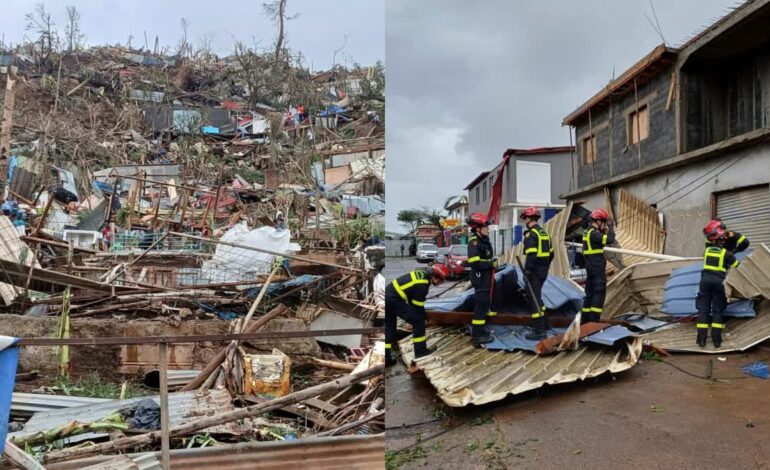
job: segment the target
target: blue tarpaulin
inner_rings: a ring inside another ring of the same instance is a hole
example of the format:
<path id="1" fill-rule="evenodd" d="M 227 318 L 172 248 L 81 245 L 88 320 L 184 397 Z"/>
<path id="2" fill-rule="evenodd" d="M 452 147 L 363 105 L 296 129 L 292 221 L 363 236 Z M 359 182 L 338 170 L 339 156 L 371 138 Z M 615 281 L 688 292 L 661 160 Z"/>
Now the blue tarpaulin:
<path id="1" fill-rule="evenodd" d="M 768 364 L 762 361 L 757 361 L 742 367 L 742 371 L 747 374 L 758 378 L 767 379 L 770 377 L 770 369 L 768 368 Z"/>
<path id="2" fill-rule="evenodd" d="M 4 336 L 0 336 L 0 441 L 0 454 L 4 449 L 4 445 L 7 435 L 9 418 L 18 360 L 18 338 Z"/>
<path id="3" fill-rule="evenodd" d="M 692 264 L 672 271 L 664 287 L 664 297 L 660 312 L 677 317 L 689 316 L 697 314 L 696 304 L 696 298 L 698 294 L 701 274 L 703 267 L 702 261 L 697 261 Z M 752 300 L 742 300 L 729 303 L 724 313 L 725 316 L 751 318 L 756 316 Z M 747 256 L 748 252 L 743 252 L 736 255 L 741 260 Z"/>
<path id="4" fill-rule="evenodd" d="M 286 281 L 273 283 L 270 284 L 267 289 L 266 295 L 271 296 L 277 295 L 283 291 L 302 286 L 322 277 L 317 275 L 300 275 L 302 276 L 295 277 Z M 262 288 L 260 284 L 259 286 L 247 290 L 246 293 L 249 298 L 254 298 L 258 295 Z"/>
<path id="5" fill-rule="evenodd" d="M 320 111 L 319 114 L 322 117 L 330 116 L 331 115 L 340 114 L 344 113 L 344 108 L 336 105 L 331 105 L 326 108 L 326 110 Z"/>
<path id="6" fill-rule="evenodd" d="M 555 311 L 569 316 L 574 314 L 581 309 L 584 293 L 568 281 L 558 276 L 548 276 L 542 291 L 542 300 L 548 310 Z M 518 267 L 507 266 L 499 269 L 495 276 L 496 299 L 499 295 L 506 300 L 527 308 L 515 287 L 505 280 L 512 279 L 519 289 L 524 289 L 524 283 L 521 271 Z M 443 312 L 462 311 L 473 311 L 473 289 L 471 288 L 461 294 L 449 297 L 434 298 L 427 301 L 425 306 L 426 310 Z M 515 306 L 509 303 L 500 306 L 499 312 L 512 312 Z M 531 313 L 526 310 L 518 313 Z"/>
<path id="7" fill-rule="evenodd" d="M 535 348 L 539 341 L 526 339 L 526 335 L 533 331 L 530 327 L 519 325 L 489 325 L 489 329 L 494 337 L 494 341 L 483 346 L 489 350 L 503 350 L 508 351 L 523 350 L 535 352 Z M 562 333 L 567 330 L 564 328 L 552 328 L 547 331 L 547 336 L 557 335 Z"/>

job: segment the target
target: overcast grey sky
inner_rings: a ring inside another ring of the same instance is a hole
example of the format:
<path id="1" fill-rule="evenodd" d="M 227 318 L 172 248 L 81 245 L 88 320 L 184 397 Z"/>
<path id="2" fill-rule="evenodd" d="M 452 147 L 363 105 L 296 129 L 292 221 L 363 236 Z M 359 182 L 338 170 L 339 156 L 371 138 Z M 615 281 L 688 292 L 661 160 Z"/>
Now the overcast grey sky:
<path id="1" fill-rule="evenodd" d="M 561 125 L 562 119 L 608 82 L 621 73 L 662 41 L 643 14 L 653 17 L 648 0 L 538 0 L 483 0 L 470 2 L 461 0 L 386 0 L 387 125 L 387 230 L 404 232 L 396 220 L 398 210 L 424 205 L 440 209 L 447 197 L 459 193 L 479 173 L 496 165 L 505 149 L 569 145 L 569 130 Z M 674 46 L 735 4 L 737 0 L 652 0 L 666 43 Z"/>
<path id="2" fill-rule="evenodd" d="M 181 17 L 189 21 L 188 40 L 197 46 L 201 37 L 209 36 L 216 52 L 222 56 L 232 53 L 233 37 L 253 45 L 253 37 L 260 47 L 270 48 L 275 34 L 273 26 L 262 10 L 263 1 L 238 2 L 191 0 L 136 0 L 126 1 L 104 0 L 45 1 L 46 8 L 51 12 L 60 33 L 64 31 L 66 5 L 75 5 L 82 16 L 81 25 L 88 44 L 97 45 L 121 43 L 125 45 L 133 34 L 132 46 L 143 47 L 145 30 L 151 49 L 157 34 L 161 45 L 175 46 L 182 36 Z M 370 65 L 384 58 L 384 0 L 352 0 L 345 3 L 314 0 L 288 0 L 288 15 L 299 13 L 298 17 L 287 23 L 288 44 L 293 50 L 301 51 L 307 60 L 306 65 L 318 70 L 331 66 L 335 50 L 345 47 L 337 56 L 337 63 Z M 37 0 L 3 0 L 0 18 L 0 35 L 7 42 L 19 42 L 26 33 L 24 15 L 34 9 Z"/>

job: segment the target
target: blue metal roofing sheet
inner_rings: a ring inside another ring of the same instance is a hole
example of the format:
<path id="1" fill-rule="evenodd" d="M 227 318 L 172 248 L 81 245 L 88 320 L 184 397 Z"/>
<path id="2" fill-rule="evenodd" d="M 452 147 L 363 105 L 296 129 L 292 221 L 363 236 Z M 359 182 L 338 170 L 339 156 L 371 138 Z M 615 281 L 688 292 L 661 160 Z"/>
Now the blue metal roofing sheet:
<path id="1" fill-rule="evenodd" d="M 692 264 L 672 271 L 664 286 L 664 296 L 660 311 L 673 316 L 687 316 L 697 314 L 695 301 L 698 294 L 703 262 L 698 261 Z M 753 301 L 749 300 L 741 300 L 729 303 L 724 313 L 725 316 L 740 317 L 755 317 Z M 736 255 L 740 260 L 746 257 L 747 253 L 740 253 Z"/>

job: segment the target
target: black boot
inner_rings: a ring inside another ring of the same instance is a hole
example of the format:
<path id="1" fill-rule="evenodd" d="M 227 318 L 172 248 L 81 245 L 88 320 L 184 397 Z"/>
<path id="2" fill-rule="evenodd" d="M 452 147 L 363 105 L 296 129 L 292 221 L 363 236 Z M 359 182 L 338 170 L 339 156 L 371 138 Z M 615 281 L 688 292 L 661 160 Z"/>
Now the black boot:
<path id="1" fill-rule="evenodd" d="M 533 331 L 524 336 L 527 340 L 540 341 L 546 338 L 546 332 L 548 325 L 545 316 L 540 316 L 532 321 L 530 326 Z"/>
<path id="2" fill-rule="evenodd" d="M 707 346 L 706 345 L 707 337 L 708 333 L 708 329 L 704 328 L 698 328 L 697 331 L 697 342 L 698 346 L 703 347 Z"/>
<path id="3" fill-rule="evenodd" d="M 581 315 L 581 324 L 583 324 L 591 322 L 598 322 L 599 320 L 599 315 L 595 312 L 583 312 Z"/>
<path id="4" fill-rule="evenodd" d="M 722 330 L 723 329 L 719 328 L 712 327 L 711 330 L 712 341 L 715 348 L 719 348 L 721 347 L 722 339 Z"/>
<path id="5" fill-rule="evenodd" d="M 485 344 L 491 343 L 494 339 L 488 330 L 486 329 L 485 325 L 472 325 L 472 341 L 473 345 L 479 347 Z"/>
<path id="6" fill-rule="evenodd" d="M 385 353 L 385 365 L 386 367 L 390 367 L 396 364 L 396 360 L 392 357 L 392 353 L 390 348 L 386 348 Z"/>
<path id="7" fill-rule="evenodd" d="M 424 341 L 418 343 L 414 343 L 414 354 L 415 358 L 420 358 L 432 354 L 433 350 L 429 349 Z"/>

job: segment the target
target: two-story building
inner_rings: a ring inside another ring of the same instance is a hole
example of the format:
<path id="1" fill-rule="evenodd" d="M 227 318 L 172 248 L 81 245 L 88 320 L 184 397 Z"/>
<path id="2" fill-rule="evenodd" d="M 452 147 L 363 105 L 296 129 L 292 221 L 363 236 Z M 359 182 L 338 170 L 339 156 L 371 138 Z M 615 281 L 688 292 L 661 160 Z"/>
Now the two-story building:
<path id="1" fill-rule="evenodd" d="M 666 234 L 664 253 L 686 256 L 701 256 L 703 248 L 702 228 L 711 217 L 719 217 L 730 227 L 748 236 L 755 243 L 770 243 L 770 27 L 770 0 L 748 1 L 677 49 L 659 46 L 565 118 L 563 123 L 573 128 L 576 141 L 577 190 L 562 193 L 565 198 L 583 201 L 587 208 L 604 207 L 607 189 L 615 204 L 619 189 L 627 190 L 657 209 L 663 217 Z"/>
<path id="2" fill-rule="evenodd" d="M 468 191 L 468 213 L 481 212 L 487 213 L 491 202 L 493 185 L 498 174 L 504 170 L 499 220 L 491 227 L 490 237 L 498 255 L 503 253 L 521 240 L 523 229 L 519 219 L 519 212 L 529 206 L 543 207 L 546 220 L 564 207 L 564 200 L 559 194 L 570 192 L 569 188 L 575 187 L 575 167 L 572 160 L 574 147 L 564 146 L 527 149 L 509 149 L 511 156 L 508 160 L 503 160 L 492 170 L 483 172 L 471 181 L 464 189 Z"/>

